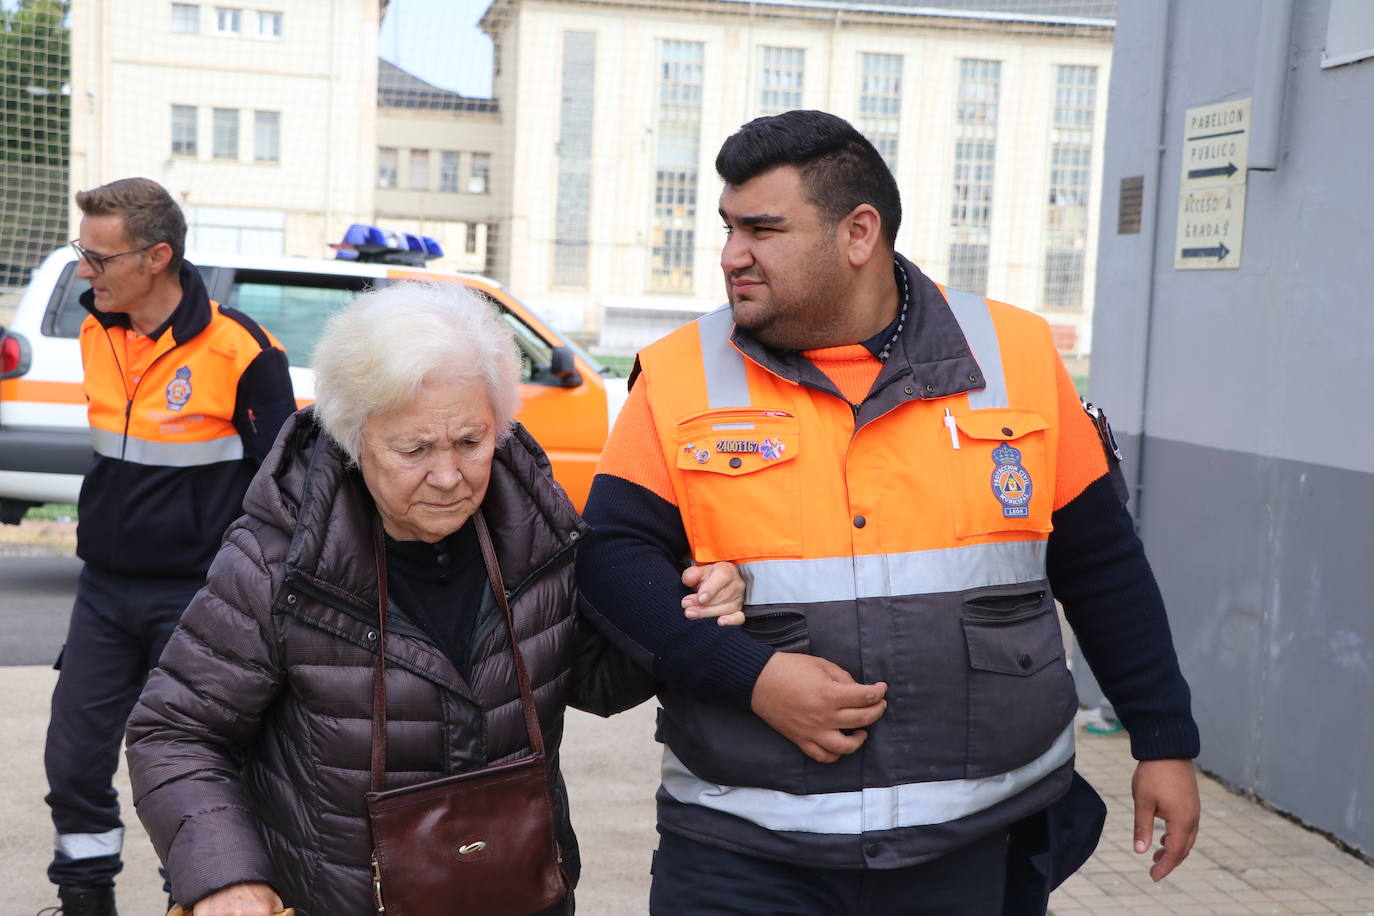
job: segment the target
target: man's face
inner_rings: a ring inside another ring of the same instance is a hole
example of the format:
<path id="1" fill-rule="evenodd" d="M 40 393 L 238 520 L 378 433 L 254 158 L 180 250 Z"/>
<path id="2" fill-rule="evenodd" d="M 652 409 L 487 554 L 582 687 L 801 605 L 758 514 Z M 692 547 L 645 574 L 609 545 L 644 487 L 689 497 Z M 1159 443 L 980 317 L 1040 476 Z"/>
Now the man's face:
<path id="1" fill-rule="evenodd" d="M 127 234 L 122 215 L 109 214 L 96 216 L 83 216 L 80 225 L 79 243 L 82 249 L 101 256 L 121 255 L 105 262 L 103 272 L 99 271 L 85 258 L 78 260 L 77 276 L 89 281 L 94 292 L 94 304 L 99 311 L 109 313 L 127 313 L 137 310 L 147 299 L 153 287 L 154 275 L 148 262 L 148 251 L 134 251 L 140 246 Z"/>
<path id="2" fill-rule="evenodd" d="M 842 226 L 830 224 L 806 198 L 799 169 L 788 164 L 767 171 L 738 186 L 725 185 L 718 207 L 728 235 L 720 260 L 735 323 L 769 346 L 786 349 L 807 349 L 856 342 L 842 339 L 850 276 L 837 239 Z"/>

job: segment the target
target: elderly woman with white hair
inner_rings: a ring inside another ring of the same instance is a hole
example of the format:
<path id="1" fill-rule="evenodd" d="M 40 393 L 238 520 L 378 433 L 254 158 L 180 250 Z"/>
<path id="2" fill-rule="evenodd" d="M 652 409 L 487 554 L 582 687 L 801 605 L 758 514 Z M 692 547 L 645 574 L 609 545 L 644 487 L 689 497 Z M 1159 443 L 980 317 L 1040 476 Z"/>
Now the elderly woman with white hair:
<path id="1" fill-rule="evenodd" d="M 371 787 L 373 692 L 379 641 L 385 644 L 385 788 L 438 779 L 529 754 L 536 732 L 524 720 L 508 626 L 477 540 L 484 522 L 531 687 L 547 757 L 554 832 L 569 887 L 581 869 L 557 756 L 566 703 L 607 716 L 649 697 L 655 685 L 576 615 L 573 549 L 585 526 L 550 474 L 546 455 L 517 422 L 519 362 L 511 334 L 487 303 L 458 285 L 402 283 L 366 293 L 329 321 L 315 353 L 317 403 L 289 420 L 245 497 L 245 513 L 228 531 L 204 587 L 190 604 L 129 720 L 127 753 L 136 807 L 170 875 L 174 899 L 198 916 L 267 916 L 288 903 L 315 916 L 375 913 L 366 795 Z M 723 564 L 687 575 L 704 614 L 734 614 L 744 587 L 733 567 Z M 545 913 L 571 913 L 571 894 Z"/>

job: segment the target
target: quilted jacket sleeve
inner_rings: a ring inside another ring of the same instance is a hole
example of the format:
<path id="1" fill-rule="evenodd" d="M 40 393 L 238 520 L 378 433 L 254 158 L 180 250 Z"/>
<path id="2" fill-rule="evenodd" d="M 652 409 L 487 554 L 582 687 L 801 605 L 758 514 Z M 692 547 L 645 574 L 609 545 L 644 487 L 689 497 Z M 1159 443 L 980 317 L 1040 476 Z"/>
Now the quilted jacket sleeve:
<path id="1" fill-rule="evenodd" d="M 270 609 L 276 582 L 252 533 L 240 523 L 231 529 L 208 574 L 207 583 L 190 603 L 150 678 L 127 724 L 127 756 L 136 809 L 171 877 L 174 899 L 188 906 L 217 889 L 248 880 L 273 883 L 271 862 L 239 776 L 242 761 L 256 741 L 263 715 L 282 688 L 284 673 L 275 643 Z"/>
<path id="2" fill-rule="evenodd" d="M 576 629 L 570 702 L 576 708 L 605 717 L 630 709 L 654 695 L 659 684 L 652 674 L 634 662 L 580 614 L 575 619 Z"/>

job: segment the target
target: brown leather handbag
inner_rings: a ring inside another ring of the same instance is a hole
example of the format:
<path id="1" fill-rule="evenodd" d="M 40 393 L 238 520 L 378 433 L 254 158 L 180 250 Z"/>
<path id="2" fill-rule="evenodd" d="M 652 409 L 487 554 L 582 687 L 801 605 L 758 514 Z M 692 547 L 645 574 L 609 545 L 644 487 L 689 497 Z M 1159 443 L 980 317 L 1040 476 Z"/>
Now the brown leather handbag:
<path id="1" fill-rule="evenodd" d="M 379 641 L 374 677 L 371 759 L 371 790 L 366 797 L 373 849 L 372 860 L 376 912 L 394 916 L 448 916 L 456 912 L 485 916 L 527 916 L 550 907 L 570 893 L 555 836 L 543 739 L 528 675 L 515 637 L 514 624 L 487 527 L 480 510 L 473 517 L 491 585 L 510 629 L 512 654 L 532 754 L 473 771 L 390 790 L 382 790 L 386 748 L 386 718 L 384 654 L 387 608 L 385 548 L 380 525 L 375 532 L 379 586 Z"/>

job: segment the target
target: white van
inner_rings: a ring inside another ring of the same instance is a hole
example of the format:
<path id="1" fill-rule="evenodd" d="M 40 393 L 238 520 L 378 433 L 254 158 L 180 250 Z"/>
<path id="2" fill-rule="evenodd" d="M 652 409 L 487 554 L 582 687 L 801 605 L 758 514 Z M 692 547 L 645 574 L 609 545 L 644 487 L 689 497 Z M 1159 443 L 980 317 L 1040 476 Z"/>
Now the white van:
<path id="1" fill-rule="evenodd" d="M 238 309 L 268 328 L 286 347 L 298 406 L 313 401 L 313 377 L 308 363 L 324 319 L 363 290 L 403 279 L 416 278 L 462 283 L 487 297 L 511 326 L 522 357 L 522 407 L 517 416 L 550 454 L 555 476 L 580 510 L 584 502 L 611 423 L 626 397 L 626 384 L 560 335 L 495 282 L 482 277 L 381 263 L 187 252 L 186 259 L 200 270 L 212 300 Z M 66 247 L 51 253 L 34 273 L 8 328 L 0 328 L 0 522 L 17 524 L 30 506 L 51 502 L 75 503 L 92 451 L 83 390 L 78 331 L 87 313 L 77 299 L 89 286 L 76 275 L 76 254 Z"/>

